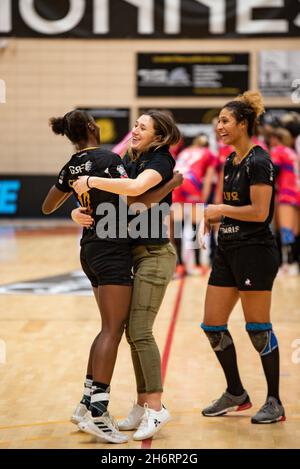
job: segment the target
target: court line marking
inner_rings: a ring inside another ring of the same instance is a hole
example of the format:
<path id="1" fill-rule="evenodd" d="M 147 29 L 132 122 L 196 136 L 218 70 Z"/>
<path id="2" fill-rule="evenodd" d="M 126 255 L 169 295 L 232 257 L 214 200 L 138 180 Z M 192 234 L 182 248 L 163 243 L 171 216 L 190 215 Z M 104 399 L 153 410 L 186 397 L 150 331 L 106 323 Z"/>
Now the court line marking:
<path id="1" fill-rule="evenodd" d="M 176 299 L 172 315 L 168 331 L 163 353 L 162 360 L 162 384 L 165 380 L 170 353 L 173 340 L 175 328 L 181 304 L 182 295 L 186 276 L 180 279 L 179 287 L 177 293 Z M 150 439 L 143 440 L 141 445 L 141 449 L 150 449 L 152 442 L 152 438 L 148 438 Z"/>
<path id="2" fill-rule="evenodd" d="M 57 424 L 65 424 L 70 422 L 69 420 L 66 420 L 62 421 L 57 421 L 39 422 L 27 424 L 21 424 L 9 426 L 0 426 L 0 430 L 12 429 L 21 428 L 26 428 L 31 427 L 48 425 Z"/>

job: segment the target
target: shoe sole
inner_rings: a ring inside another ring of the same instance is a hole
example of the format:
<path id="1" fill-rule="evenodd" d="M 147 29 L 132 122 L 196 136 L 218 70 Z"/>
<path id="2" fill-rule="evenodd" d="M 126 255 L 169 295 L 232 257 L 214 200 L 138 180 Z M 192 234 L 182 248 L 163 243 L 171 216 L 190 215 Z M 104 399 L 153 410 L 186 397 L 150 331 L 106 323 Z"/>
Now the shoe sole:
<path id="1" fill-rule="evenodd" d="M 75 424 L 76 425 L 77 425 L 83 421 L 84 417 L 80 417 L 72 416 L 70 419 L 71 423 Z"/>
<path id="2" fill-rule="evenodd" d="M 247 403 L 241 405 L 230 407 L 227 408 L 221 411 L 214 413 L 205 413 L 205 411 L 202 411 L 202 415 L 208 417 L 212 417 L 221 416 L 226 414 L 229 412 L 238 412 L 246 410 L 252 407 L 252 403 L 251 402 L 247 402 Z"/>
<path id="3" fill-rule="evenodd" d="M 81 430 L 86 433 L 90 434 L 96 437 L 102 442 L 105 443 L 121 444 L 129 442 L 128 441 L 128 439 L 127 439 L 123 441 L 116 441 L 108 437 L 108 435 L 99 435 L 94 429 L 89 427 L 89 425 L 83 422 L 81 422 L 78 426 L 80 430 Z"/>
<path id="4" fill-rule="evenodd" d="M 147 439 L 151 438 L 166 424 L 171 420 L 172 420 L 172 417 L 170 416 L 163 422 L 162 422 L 160 426 L 155 428 L 155 430 L 153 432 L 146 436 L 140 437 L 135 437 L 133 434 L 133 440 L 138 441 L 146 440 Z"/>
<path id="5" fill-rule="evenodd" d="M 281 422 L 286 421 L 286 417 L 285 416 L 281 416 L 274 420 L 263 421 L 259 421 L 253 418 L 251 419 L 251 423 L 254 424 L 269 424 Z"/>

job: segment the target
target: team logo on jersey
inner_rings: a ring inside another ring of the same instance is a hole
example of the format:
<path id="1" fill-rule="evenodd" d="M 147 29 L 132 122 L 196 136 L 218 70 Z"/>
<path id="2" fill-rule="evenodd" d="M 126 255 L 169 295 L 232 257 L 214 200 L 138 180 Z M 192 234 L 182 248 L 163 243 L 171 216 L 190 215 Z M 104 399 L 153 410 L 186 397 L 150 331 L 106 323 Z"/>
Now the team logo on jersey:
<path id="1" fill-rule="evenodd" d="M 86 172 L 90 172 L 90 171 L 92 168 L 92 163 L 90 160 L 86 162 L 85 165 L 85 170 Z"/>
<path id="2" fill-rule="evenodd" d="M 123 165 L 118 165 L 116 168 L 119 173 L 121 178 L 128 178 L 128 176 L 125 169 Z"/>
<path id="3" fill-rule="evenodd" d="M 234 191 L 234 192 L 225 191 L 227 192 L 223 192 L 223 196 L 224 200 L 229 201 L 239 201 L 239 196 L 238 192 Z"/>
<path id="4" fill-rule="evenodd" d="M 250 279 L 248 277 L 245 281 L 245 286 L 250 287 L 252 287 L 252 284 Z"/>
<path id="5" fill-rule="evenodd" d="M 90 172 L 90 171 L 92 168 L 92 163 L 90 160 L 85 163 L 80 164 L 82 165 L 74 166 L 69 166 L 69 171 L 70 169 L 71 174 L 79 174 L 85 172 Z"/>

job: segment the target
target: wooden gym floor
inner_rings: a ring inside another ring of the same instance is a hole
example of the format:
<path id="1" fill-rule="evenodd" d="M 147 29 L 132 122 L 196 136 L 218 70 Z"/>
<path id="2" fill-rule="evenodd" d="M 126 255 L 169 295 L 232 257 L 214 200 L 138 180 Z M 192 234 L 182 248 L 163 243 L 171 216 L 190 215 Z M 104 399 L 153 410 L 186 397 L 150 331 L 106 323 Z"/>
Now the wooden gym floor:
<path id="1" fill-rule="evenodd" d="M 280 343 L 281 361 L 281 393 L 287 416 L 287 422 L 263 426 L 251 425 L 250 417 L 264 402 L 266 389 L 259 358 L 246 334 L 241 308 L 237 306 L 230 321 L 230 329 L 235 341 L 243 383 L 253 401 L 253 408 L 237 415 L 215 418 L 202 417 L 200 410 L 221 394 L 225 388 L 224 378 L 206 338 L 200 328 L 207 277 L 189 277 L 171 282 L 156 322 L 155 333 L 162 354 L 165 392 L 164 400 L 174 419 L 151 440 L 143 443 L 131 440 L 125 445 L 106 445 L 99 443 L 87 434 L 80 433 L 68 419 L 81 396 L 86 364 L 90 343 L 99 330 L 99 316 L 92 296 L 59 294 L 0 294 L 0 362 L 1 387 L 0 408 L 0 448 L 60 448 L 100 449 L 153 448 L 175 449 L 180 448 L 300 448 L 300 277 L 278 277 L 275 283 L 272 312 L 272 321 Z M 7 225 L 1 229 L 0 250 L 1 286 L 9 283 L 40 279 L 79 270 L 78 250 L 79 232 L 68 227 L 40 229 L 33 226 L 30 231 L 21 229 L 16 231 Z M 110 411 L 117 418 L 126 415 L 135 397 L 134 377 L 127 343 L 122 339 L 112 384 Z"/>

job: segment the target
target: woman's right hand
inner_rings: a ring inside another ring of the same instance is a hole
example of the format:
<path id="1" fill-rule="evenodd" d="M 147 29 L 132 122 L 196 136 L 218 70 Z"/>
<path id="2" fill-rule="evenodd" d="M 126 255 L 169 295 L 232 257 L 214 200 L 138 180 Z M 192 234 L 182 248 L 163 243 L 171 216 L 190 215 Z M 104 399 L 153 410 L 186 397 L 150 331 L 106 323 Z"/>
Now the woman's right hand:
<path id="1" fill-rule="evenodd" d="M 83 227 L 89 228 L 89 227 L 93 226 L 94 222 L 93 218 L 85 212 L 88 210 L 87 207 L 80 207 L 73 209 L 71 213 L 71 217 L 73 221 Z"/>
<path id="2" fill-rule="evenodd" d="M 174 171 L 172 180 L 173 182 L 174 188 L 179 186 L 183 183 L 184 179 L 183 175 L 179 171 L 175 170 L 177 171 Z"/>
<path id="3" fill-rule="evenodd" d="M 208 248 L 210 235 L 211 226 L 208 221 L 203 217 L 200 223 L 198 234 L 199 247 L 204 250 Z"/>

